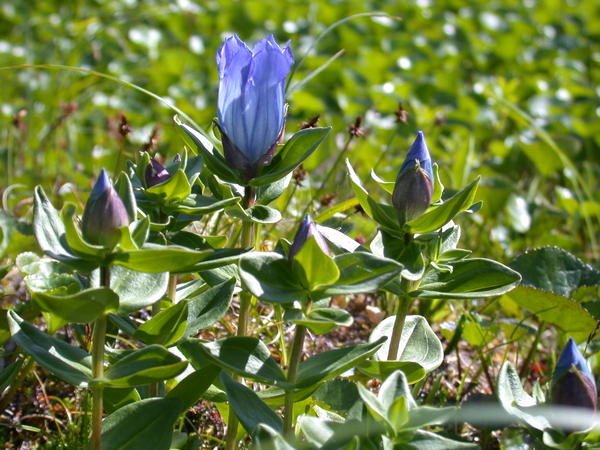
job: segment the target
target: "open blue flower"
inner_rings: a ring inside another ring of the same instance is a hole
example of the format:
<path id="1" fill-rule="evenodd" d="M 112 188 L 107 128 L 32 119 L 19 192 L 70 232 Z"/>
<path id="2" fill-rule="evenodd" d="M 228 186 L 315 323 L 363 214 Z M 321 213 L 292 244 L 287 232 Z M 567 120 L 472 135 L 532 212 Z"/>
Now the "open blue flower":
<path id="1" fill-rule="evenodd" d="M 275 150 L 283 131 L 285 119 L 285 105 L 284 101 L 285 81 L 295 60 L 288 44 L 283 49 L 276 43 L 272 35 L 257 42 L 252 50 L 234 34 L 223 43 L 217 53 L 217 60 L 219 76 L 218 115 L 219 126 L 222 133 L 225 158 L 231 166 L 241 171 L 247 176 L 252 177 L 258 166 L 267 162 Z"/>

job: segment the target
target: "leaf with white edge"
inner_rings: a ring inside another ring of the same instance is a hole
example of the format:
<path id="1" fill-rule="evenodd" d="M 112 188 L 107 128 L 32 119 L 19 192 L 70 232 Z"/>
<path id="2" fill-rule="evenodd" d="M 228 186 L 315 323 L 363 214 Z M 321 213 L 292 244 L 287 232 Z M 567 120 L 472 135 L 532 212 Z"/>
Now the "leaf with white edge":
<path id="1" fill-rule="evenodd" d="M 259 186 L 275 182 L 285 176 L 292 171 L 306 159 L 319 145 L 331 131 L 331 127 L 317 127 L 304 129 L 297 132 L 288 140 L 281 150 L 277 152 L 270 163 L 263 167 L 259 175 L 250 181 L 250 185 L 255 186 Z"/>
<path id="2" fill-rule="evenodd" d="M 443 362 L 443 351 L 442 344 L 433 331 L 424 317 L 416 315 L 408 315 L 405 320 L 403 330 L 400 341 L 397 360 L 413 362 L 419 364 L 428 372 L 438 367 Z M 387 336 L 391 336 L 395 321 L 396 316 L 390 316 L 378 324 L 373 330 L 369 338 L 369 342 L 379 342 L 382 337 Z M 388 339 L 376 353 L 376 358 L 382 361 L 386 361 L 389 350 L 390 341 Z"/>
<path id="3" fill-rule="evenodd" d="M 42 332 L 30 323 L 26 322 L 13 311 L 8 311 L 7 318 L 12 336 L 17 344 L 45 369 L 68 383 L 77 386 L 86 387 L 92 379 L 91 355 L 76 347 L 71 346 L 63 341 Z"/>
<path id="4" fill-rule="evenodd" d="M 141 349 L 129 352 L 120 358 L 105 371 L 105 378 L 109 385 L 115 387 L 130 387 L 142 385 L 171 378 L 182 372 L 187 366 L 187 361 L 182 361 L 176 356 L 172 354 L 165 348 L 159 345 L 150 345 Z"/>
<path id="5" fill-rule="evenodd" d="M 509 414 L 523 421 L 532 427 L 538 430 L 543 430 L 552 426 L 544 416 L 535 413 L 535 411 L 531 408 L 537 405 L 535 399 L 525 392 L 518 375 L 513 365 L 509 362 L 505 362 L 500 371 L 497 382 L 497 395 L 501 405 Z"/>
<path id="6" fill-rule="evenodd" d="M 212 342 L 206 342 L 196 339 L 188 339 L 179 344 L 179 348 L 192 362 L 196 361 L 202 365 L 205 360 L 213 364 L 248 378 L 272 385 L 288 386 L 285 375 L 279 365 L 272 357 L 268 348 L 260 339 L 242 336 L 235 336 Z"/>
<path id="7" fill-rule="evenodd" d="M 426 233 L 437 230 L 449 222 L 458 214 L 466 210 L 473 204 L 480 178 L 478 177 L 463 189 L 445 201 L 440 205 L 431 206 L 423 215 L 409 222 L 404 225 L 404 230 L 409 233 Z"/>
<path id="8" fill-rule="evenodd" d="M 375 342 L 357 345 L 319 353 L 311 357 L 300 363 L 296 385 L 296 389 L 301 389 L 318 384 L 334 377 L 357 365 L 360 362 L 374 354 L 383 344 L 386 338 L 382 337 L 381 339 Z"/>
<path id="9" fill-rule="evenodd" d="M 473 258 L 458 261 L 452 264 L 453 270 L 449 272 L 440 272 L 433 268 L 428 270 L 422 280 L 418 290 L 411 292 L 410 296 L 421 298 L 455 298 L 459 299 L 466 298 L 482 298 L 500 295 L 510 291 L 518 285 L 521 280 L 519 273 L 500 263 L 492 260 L 481 258 Z"/>

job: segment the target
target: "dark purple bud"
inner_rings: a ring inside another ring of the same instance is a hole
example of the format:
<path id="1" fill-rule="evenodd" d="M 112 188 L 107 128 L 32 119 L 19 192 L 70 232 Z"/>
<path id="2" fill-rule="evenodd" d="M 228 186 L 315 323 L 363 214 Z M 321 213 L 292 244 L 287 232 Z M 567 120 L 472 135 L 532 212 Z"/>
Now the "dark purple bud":
<path id="1" fill-rule="evenodd" d="M 399 214 L 401 224 L 417 218 L 423 214 L 427 209 L 430 206 L 433 192 L 433 176 L 431 160 L 424 138 L 423 133 L 419 133 L 398 173 L 392 197 L 392 202 Z"/>
<path id="2" fill-rule="evenodd" d="M 330 250 L 322 234 L 318 231 L 317 226 L 308 213 L 300 226 L 296 234 L 293 242 L 289 250 L 289 260 L 292 261 L 294 257 L 298 254 L 308 239 L 312 236 L 322 251 L 327 255 L 331 255 Z"/>
<path id="3" fill-rule="evenodd" d="M 129 225 L 129 220 L 127 211 L 121 199 L 113 187 L 111 182 L 103 168 L 85 206 L 82 219 L 82 233 L 84 238 L 91 244 L 100 245 L 110 248 L 114 247 L 120 239 L 120 228 Z"/>
<path id="4" fill-rule="evenodd" d="M 165 167 L 164 167 L 158 162 L 154 159 L 152 159 L 146 168 L 145 173 L 145 179 L 146 187 L 149 188 L 164 182 L 168 180 L 171 176 Z"/>
<path id="5" fill-rule="evenodd" d="M 595 410 L 597 409 L 597 390 L 595 384 L 593 375 L 584 357 L 579 350 L 574 340 L 570 338 L 565 348 L 560 356 L 552 378 L 552 404 L 585 408 Z"/>

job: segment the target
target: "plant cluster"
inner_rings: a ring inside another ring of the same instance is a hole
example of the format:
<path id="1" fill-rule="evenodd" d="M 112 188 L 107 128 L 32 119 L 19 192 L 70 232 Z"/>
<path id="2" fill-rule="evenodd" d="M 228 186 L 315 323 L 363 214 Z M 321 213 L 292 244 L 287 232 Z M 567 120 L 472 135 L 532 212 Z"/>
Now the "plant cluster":
<path id="1" fill-rule="evenodd" d="M 217 54 L 219 89 L 214 133 L 208 133 L 177 115 L 174 120 L 187 147 L 170 162 L 160 161 L 146 151 L 138 153 L 113 180 L 102 168 L 79 219 L 78 205 L 66 203 L 57 211 L 40 185 L 34 190 L 32 232 L 44 256 L 24 252 L 15 260 L 32 299 L 6 312 L 6 327 L 22 355 L 0 372 L 0 386 L 9 387 L 32 361 L 63 381 L 91 393 L 90 445 L 94 449 L 198 448 L 197 435 L 179 433 L 182 416 L 202 399 L 215 403 L 226 422 L 225 449 L 234 449 L 248 435 L 258 449 L 322 448 L 467 448 L 477 446 L 448 432 L 449 428 L 466 422 L 480 426 L 520 422 L 545 446 L 564 448 L 596 442 L 598 421 L 589 414 L 597 408 L 596 380 L 574 340 L 569 339 L 554 372 L 548 402 L 543 388 L 536 383 L 532 397 L 526 393 L 512 363 L 504 363 L 497 382 L 497 401 L 477 405 L 432 407 L 422 403 L 417 394 L 426 376 L 442 364 L 446 351 L 429 324 L 436 308 L 451 300 L 470 301 L 509 295 L 515 303 L 525 303 L 550 324 L 565 323 L 560 311 L 544 308 L 549 302 L 586 319 L 594 312 L 593 302 L 572 303 L 570 297 L 594 295 L 579 289 L 600 284 L 600 273 L 558 249 L 549 247 L 524 254 L 508 266 L 492 259 L 472 256 L 472 250 L 459 245 L 462 233 L 457 216 L 477 213 L 483 204 L 476 200 L 479 176 L 457 191 L 447 191 L 421 131 L 417 134 L 393 182 L 370 172 L 381 192 L 368 192 L 349 158 L 345 170 L 360 209 L 376 230 L 369 242 L 360 242 L 304 213 L 293 238 L 267 242 L 267 229 L 290 213 L 272 206 L 286 192 L 296 171 L 326 139 L 331 128 L 309 126 L 286 138 L 286 82 L 295 61 L 291 45 L 279 46 L 272 35 L 257 42 L 252 49 L 235 35 L 224 41 Z M 386 296 L 387 312 L 365 342 L 306 355 L 306 335 L 321 335 L 352 324 L 353 316 L 331 299 L 367 293 Z M 276 312 L 279 330 L 294 330 L 288 341 L 282 331 L 277 359 L 251 321 L 265 303 Z M 205 332 L 234 310 L 238 319 L 225 338 Z M 563 284 L 542 278 L 547 266 L 577 275 Z M 449 336 L 448 348 L 454 346 L 468 327 L 482 324 L 465 318 Z M 213 235 L 205 229 L 221 219 L 232 223 L 228 235 Z M 580 342 L 590 333 L 566 326 L 562 329 Z M 47 326 L 46 333 L 32 323 L 41 313 Z M 65 341 L 57 330 L 69 328 L 75 337 Z M 409 314 L 417 302 L 422 314 Z M 351 133 L 361 131 L 358 122 Z"/>

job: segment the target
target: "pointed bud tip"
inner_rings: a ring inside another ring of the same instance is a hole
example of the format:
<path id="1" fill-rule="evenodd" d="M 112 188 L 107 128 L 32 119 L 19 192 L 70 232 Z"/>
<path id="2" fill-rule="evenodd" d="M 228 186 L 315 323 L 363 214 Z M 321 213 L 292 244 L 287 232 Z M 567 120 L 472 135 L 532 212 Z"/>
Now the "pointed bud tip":
<path id="1" fill-rule="evenodd" d="M 101 171 L 93 188 L 91 195 L 95 197 L 100 195 L 109 189 L 112 188 L 112 184 L 105 169 L 102 167 Z"/>

